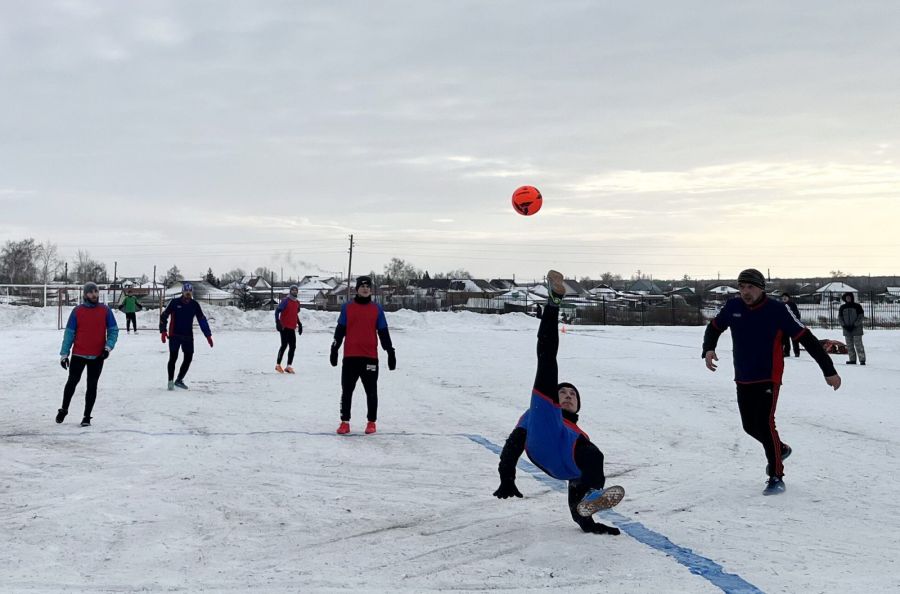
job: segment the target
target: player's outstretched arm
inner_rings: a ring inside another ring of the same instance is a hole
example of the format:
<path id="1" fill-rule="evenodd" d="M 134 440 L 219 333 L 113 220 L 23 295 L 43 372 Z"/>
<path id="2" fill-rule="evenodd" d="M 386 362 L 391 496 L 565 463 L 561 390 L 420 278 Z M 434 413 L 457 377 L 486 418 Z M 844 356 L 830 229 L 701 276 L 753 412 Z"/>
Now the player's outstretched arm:
<path id="1" fill-rule="evenodd" d="M 825 350 L 819 341 L 808 328 L 807 328 L 799 338 L 800 343 L 817 363 L 824 374 L 826 383 L 835 390 L 839 389 L 841 383 L 841 379 L 834 366 L 830 356 Z"/>

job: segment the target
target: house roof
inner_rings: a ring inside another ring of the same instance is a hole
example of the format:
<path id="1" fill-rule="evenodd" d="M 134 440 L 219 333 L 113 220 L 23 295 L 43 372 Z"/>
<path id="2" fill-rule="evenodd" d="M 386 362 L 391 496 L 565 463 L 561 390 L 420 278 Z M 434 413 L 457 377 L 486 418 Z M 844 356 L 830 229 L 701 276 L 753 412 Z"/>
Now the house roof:
<path id="1" fill-rule="evenodd" d="M 816 290 L 817 293 L 847 293 L 845 292 L 857 293 L 858 290 L 842 282 L 834 281 L 827 284 Z"/>
<path id="2" fill-rule="evenodd" d="M 631 286 L 627 289 L 632 292 L 646 292 L 652 294 L 659 295 L 663 294 L 662 290 L 654 283 L 647 279 L 640 279 L 631 284 Z"/>
<path id="3" fill-rule="evenodd" d="M 706 291 L 709 293 L 724 295 L 725 294 L 735 294 L 739 292 L 737 289 L 726 285 L 720 285 Z"/>

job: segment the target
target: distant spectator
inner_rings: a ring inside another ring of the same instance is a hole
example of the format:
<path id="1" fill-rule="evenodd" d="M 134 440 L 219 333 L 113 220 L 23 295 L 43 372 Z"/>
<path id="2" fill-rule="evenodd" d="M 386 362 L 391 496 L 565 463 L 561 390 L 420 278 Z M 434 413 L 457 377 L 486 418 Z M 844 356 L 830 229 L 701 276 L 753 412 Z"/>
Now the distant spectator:
<path id="1" fill-rule="evenodd" d="M 858 355 L 860 365 L 866 365 L 866 355 L 862 340 L 865 315 L 862 306 L 856 302 L 853 292 L 847 292 L 842 296 L 843 304 L 839 307 L 838 315 L 849 353 L 849 359 L 846 363 L 852 365 L 856 364 Z"/>
<path id="2" fill-rule="evenodd" d="M 782 334 L 782 342 L 783 354 L 785 358 L 790 357 L 791 347 L 791 343 L 793 343 L 793 350 L 795 358 L 800 356 L 800 345 L 797 339 L 792 337 L 787 334 Z M 791 295 L 787 293 L 783 293 L 781 297 L 782 302 L 789 308 L 798 321 L 800 320 L 800 314 L 798 306 L 792 299 Z"/>
<path id="3" fill-rule="evenodd" d="M 136 296 L 132 294 L 131 289 L 126 289 L 126 291 L 121 308 L 126 316 L 126 330 L 129 334 L 132 326 L 136 334 L 137 332 L 136 312 L 141 310 L 142 308 Z"/>

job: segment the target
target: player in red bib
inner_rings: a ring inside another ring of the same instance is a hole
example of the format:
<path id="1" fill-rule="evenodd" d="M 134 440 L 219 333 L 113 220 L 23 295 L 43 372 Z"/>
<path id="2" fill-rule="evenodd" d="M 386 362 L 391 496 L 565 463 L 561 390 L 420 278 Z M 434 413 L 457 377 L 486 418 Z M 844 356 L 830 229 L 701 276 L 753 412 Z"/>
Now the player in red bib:
<path id="1" fill-rule="evenodd" d="M 396 369 L 396 359 L 385 316 L 381 305 L 372 301 L 372 280 L 367 276 L 359 276 L 356 283 L 357 294 L 353 301 L 343 305 L 335 331 L 330 354 L 330 364 L 336 367 L 338 362 L 338 352 L 343 342 L 344 350 L 341 377 L 342 390 L 340 414 L 342 419 L 336 433 L 347 434 L 350 430 L 350 425 L 352 396 L 357 380 L 361 380 L 367 396 L 367 423 L 365 433 L 370 434 L 375 433 L 376 427 L 378 398 L 377 393 L 378 367 L 377 348 L 379 339 L 383 348 L 388 354 L 388 370 Z"/>
<path id="2" fill-rule="evenodd" d="M 299 287 L 295 284 L 290 286 L 289 293 L 280 303 L 275 310 L 275 318 L 276 330 L 280 333 L 281 343 L 277 356 L 275 370 L 279 373 L 295 374 L 292 364 L 296 348 L 296 337 L 302 334 L 303 328 L 299 318 L 300 303 L 298 297 Z M 287 367 L 283 369 L 281 365 L 284 353 L 288 348 Z"/>

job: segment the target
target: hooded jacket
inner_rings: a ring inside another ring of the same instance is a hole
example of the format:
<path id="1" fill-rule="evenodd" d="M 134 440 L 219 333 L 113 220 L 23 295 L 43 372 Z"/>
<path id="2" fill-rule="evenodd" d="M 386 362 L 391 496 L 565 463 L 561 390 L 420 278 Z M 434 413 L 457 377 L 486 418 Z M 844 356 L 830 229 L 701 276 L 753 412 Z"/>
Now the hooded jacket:
<path id="1" fill-rule="evenodd" d="M 853 293 L 847 292 L 842 297 L 843 302 L 838 311 L 838 317 L 843 330 L 844 336 L 862 336 L 864 332 L 863 327 L 865 316 L 864 311 L 861 305 L 855 302 L 855 297 Z M 847 296 L 850 296 L 850 302 L 846 301 Z"/>

